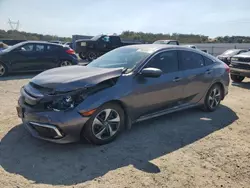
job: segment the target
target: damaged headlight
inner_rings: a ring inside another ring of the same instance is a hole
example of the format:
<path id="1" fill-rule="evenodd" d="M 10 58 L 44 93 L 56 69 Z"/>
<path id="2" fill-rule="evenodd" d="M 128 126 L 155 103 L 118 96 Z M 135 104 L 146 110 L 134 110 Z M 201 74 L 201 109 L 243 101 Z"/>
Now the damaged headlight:
<path id="1" fill-rule="evenodd" d="M 77 93 L 70 93 L 62 96 L 54 97 L 53 96 L 53 101 L 48 104 L 47 107 L 48 109 L 56 111 L 61 111 L 71 109 L 73 108 L 83 101 L 87 96 L 87 95 L 80 92 L 75 92 Z"/>

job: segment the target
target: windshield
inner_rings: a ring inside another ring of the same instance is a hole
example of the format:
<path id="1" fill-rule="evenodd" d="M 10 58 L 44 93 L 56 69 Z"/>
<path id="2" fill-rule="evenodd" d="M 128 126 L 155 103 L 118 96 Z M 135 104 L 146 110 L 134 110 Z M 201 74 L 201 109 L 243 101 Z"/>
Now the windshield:
<path id="1" fill-rule="evenodd" d="M 102 35 L 99 35 L 92 37 L 91 40 L 97 40 L 102 37 Z"/>
<path id="2" fill-rule="evenodd" d="M 238 53 L 238 50 L 228 50 L 224 52 L 223 55 L 234 55 Z"/>
<path id="3" fill-rule="evenodd" d="M 154 44 L 165 44 L 165 41 L 162 41 L 158 40 L 160 41 L 155 41 Z"/>
<path id="4" fill-rule="evenodd" d="M 86 65 L 90 67 L 107 68 L 118 68 L 120 67 L 126 69 L 127 71 L 128 72 L 134 68 L 137 64 L 138 63 L 147 57 L 151 54 L 152 54 L 152 50 L 151 52 L 150 49 L 144 49 L 128 47 L 123 47 L 114 50 L 110 52 L 105 54 L 97 59 L 93 61 L 90 64 Z"/>

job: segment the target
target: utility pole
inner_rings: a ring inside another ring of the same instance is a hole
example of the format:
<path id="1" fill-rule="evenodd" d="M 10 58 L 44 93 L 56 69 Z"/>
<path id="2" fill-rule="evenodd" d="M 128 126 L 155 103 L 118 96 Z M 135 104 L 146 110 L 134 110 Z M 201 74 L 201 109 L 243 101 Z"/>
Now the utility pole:
<path id="1" fill-rule="evenodd" d="M 19 28 L 20 24 L 19 20 L 16 22 L 12 21 L 9 19 L 8 18 L 8 23 L 9 25 L 11 30 L 16 30 L 16 32 Z"/>

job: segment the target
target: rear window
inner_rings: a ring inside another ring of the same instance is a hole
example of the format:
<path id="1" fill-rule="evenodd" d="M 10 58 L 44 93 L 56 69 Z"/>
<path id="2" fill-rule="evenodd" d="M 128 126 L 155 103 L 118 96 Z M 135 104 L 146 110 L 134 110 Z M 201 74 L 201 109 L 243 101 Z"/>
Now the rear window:
<path id="1" fill-rule="evenodd" d="M 54 51 L 60 49 L 60 46 L 54 45 L 47 45 L 47 51 Z"/>

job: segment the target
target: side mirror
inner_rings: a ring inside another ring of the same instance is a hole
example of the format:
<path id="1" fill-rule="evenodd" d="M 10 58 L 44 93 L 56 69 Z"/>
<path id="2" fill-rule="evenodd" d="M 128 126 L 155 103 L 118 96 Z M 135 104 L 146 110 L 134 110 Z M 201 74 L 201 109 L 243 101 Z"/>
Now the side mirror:
<path id="1" fill-rule="evenodd" d="M 140 73 L 141 75 L 145 77 L 149 77 L 156 78 L 161 76 L 162 72 L 160 69 L 154 68 L 149 68 L 151 67 L 147 68 L 144 68 Z"/>

